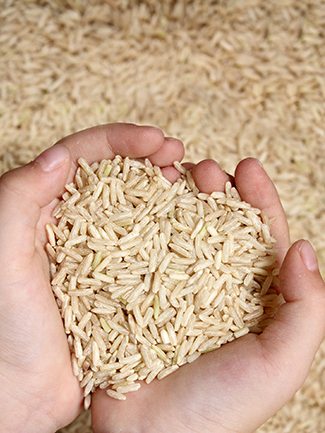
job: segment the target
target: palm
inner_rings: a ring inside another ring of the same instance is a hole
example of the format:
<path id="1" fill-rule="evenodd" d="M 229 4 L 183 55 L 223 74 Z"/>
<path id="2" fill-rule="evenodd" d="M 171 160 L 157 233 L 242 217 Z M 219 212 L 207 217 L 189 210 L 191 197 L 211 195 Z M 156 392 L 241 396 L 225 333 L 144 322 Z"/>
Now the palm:
<path id="1" fill-rule="evenodd" d="M 173 157 L 181 161 L 183 154 L 183 145 L 177 140 L 165 140 L 161 131 L 152 128 L 121 124 L 113 124 L 87 130 L 64 139 L 56 146 L 29 165 L 7 173 L 0 179 L 0 199 L 2 208 L 0 210 L 0 321 L 1 325 L 0 344 L 0 373 L 2 388 L 0 403 L 4 409 L 6 417 L 2 417 L 1 424 L 5 429 L 20 430 L 23 421 L 25 431 L 54 431 L 72 421 L 81 409 L 82 393 L 78 382 L 72 372 L 69 349 L 61 318 L 52 293 L 50 284 L 48 258 L 45 251 L 46 237 L 45 225 L 51 221 L 51 214 L 56 202 L 55 198 L 62 194 L 65 184 L 72 181 L 76 166 L 76 160 L 80 157 L 84 157 L 90 162 L 104 158 L 111 158 L 116 154 L 134 157 L 151 156 L 153 163 L 157 160 L 163 165 L 170 165 Z"/>
<path id="2" fill-rule="evenodd" d="M 244 433 L 243 414 L 247 413 L 247 419 L 254 418 L 254 407 L 258 404 L 264 417 L 255 416 L 256 428 L 279 408 L 277 398 L 273 406 L 268 404 L 261 409 L 261 401 L 269 402 L 271 398 L 265 398 L 268 392 L 270 397 L 277 394 L 279 381 L 271 381 L 275 369 L 273 357 L 267 357 L 267 330 L 262 336 L 248 335 L 211 353 L 203 355 L 194 363 L 183 366 L 175 373 L 162 381 L 154 381 L 148 386 L 144 382 L 136 393 L 128 395 L 127 400 L 121 403 L 105 396 L 105 391 L 96 391 L 93 400 L 93 420 L 95 433 L 110 432 L 130 432 L 130 418 L 135 431 L 151 431 L 164 432 L 170 430 L 171 422 L 175 432 L 207 432 L 240 431 Z M 269 216 L 278 218 L 272 229 L 278 241 L 277 245 L 279 252 L 279 264 L 281 264 L 289 243 L 288 228 L 276 191 L 263 170 L 253 160 L 247 160 L 237 168 L 235 181 L 243 199 L 255 206 L 266 210 Z M 225 181 L 231 179 L 211 161 L 205 161 L 193 168 L 193 176 L 201 191 L 208 192 L 215 190 L 223 190 Z M 254 182 L 264 189 L 264 194 L 257 195 L 260 188 L 252 188 Z M 289 373 L 282 368 L 277 375 Z M 221 429 L 225 424 L 229 430 Z M 251 414 L 246 408 L 251 407 Z M 248 182 L 247 171 L 250 175 Z M 274 320 L 274 327 L 278 326 Z"/>
<path id="3" fill-rule="evenodd" d="M 254 408 L 258 404 L 261 409 L 261 400 L 268 401 L 266 393 L 275 393 L 279 390 L 272 386 L 271 375 L 265 362 L 258 338 L 252 335 L 248 335 L 209 354 L 202 356 L 194 363 L 185 365 L 172 375 L 161 381 L 154 381 L 150 385 L 142 384 L 140 389 L 136 393 L 128 395 L 126 401 L 121 403 L 104 397 L 104 391 L 99 391 L 94 398 L 94 407 L 93 414 L 94 430 L 100 432 L 133 432 L 130 428 L 130 419 L 135 431 L 152 431 L 163 432 L 170 431 L 171 422 L 175 433 L 182 432 L 221 432 L 224 424 L 231 431 L 236 431 L 243 421 L 243 413 L 247 412 L 247 418 L 254 417 Z M 265 420 L 278 408 L 265 405 L 264 410 Z M 255 417 L 257 426 L 264 421 Z M 251 406 L 251 414 L 246 408 Z M 101 428 L 102 424 L 106 426 L 105 430 Z"/>
<path id="4" fill-rule="evenodd" d="M 25 401 L 35 404 L 33 396 L 37 393 L 40 399 L 47 401 L 49 408 L 59 404 L 66 410 L 63 419 L 72 420 L 80 410 L 82 395 L 77 380 L 72 374 L 69 352 L 60 316 L 51 291 L 49 278 L 48 259 L 45 252 L 45 244 L 46 238 L 44 223 L 50 220 L 50 206 L 42 211 L 39 223 L 40 229 L 36 231 L 36 239 L 34 230 L 26 227 L 25 237 L 34 237 L 34 244 L 26 245 L 24 253 L 2 271 L 1 286 L 10 286 L 11 296 L 2 299 L 1 310 L 6 316 L 0 338 L 1 354 L 1 364 L 10 367 L 2 371 L 8 370 L 12 376 L 20 379 L 20 383 L 25 383 L 30 395 Z"/>
<path id="5" fill-rule="evenodd" d="M 295 357 L 287 356 L 293 353 L 289 341 L 282 349 L 271 350 L 271 344 L 276 343 L 278 348 L 282 345 L 282 341 L 271 342 L 276 332 L 274 327 L 260 336 L 249 334 L 215 351 L 204 355 L 193 363 L 185 365 L 172 375 L 161 381 L 154 381 L 149 385 L 143 384 L 136 393 L 128 395 L 126 401 L 120 402 L 107 397 L 104 391 L 98 391 L 93 398 L 93 428 L 96 433 L 135 432 L 139 431 L 161 433 L 171 430 L 176 433 L 196 432 L 201 433 L 252 433 L 286 403 L 302 384 L 311 364 L 305 360 L 302 353 L 305 349 L 295 342 Z M 318 347 L 313 347 L 314 353 Z M 281 320 L 285 319 L 283 314 Z M 280 321 L 280 317 L 275 322 Z"/>
<path id="6" fill-rule="evenodd" d="M 50 432 L 67 424 L 76 416 L 81 407 L 82 395 L 78 382 L 72 373 L 69 350 L 60 315 L 51 291 L 47 256 L 44 248 L 46 241 L 45 224 L 50 222 L 55 200 L 63 191 L 64 184 L 72 180 L 77 158 L 84 157 L 89 163 L 118 154 L 131 157 L 150 156 L 151 163 L 163 166 L 163 172 L 171 181 L 175 180 L 175 172 L 170 165 L 175 160 L 181 161 L 184 153 L 183 145 L 177 140 L 166 140 L 160 130 L 125 124 L 113 124 L 87 130 L 61 140 L 64 146 L 52 148 L 50 160 L 21 168 L 0 179 L 0 320 L 0 373 L 1 383 L 0 404 L 4 411 L 0 422 L 2 431 L 21 431 L 22 424 L 26 432 Z M 304 297 L 303 284 L 305 275 L 297 271 L 303 264 L 291 247 L 281 270 L 286 268 L 291 282 L 286 291 L 286 304 L 282 306 L 273 322 L 260 336 L 248 335 L 198 359 L 195 363 L 186 365 L 162 381 L 154 381 L 149 385 L 143 384 L 139 391 L 129 394 L 126 402 L 119 402 L 108 397 L 104 391 L 96 391 L 93 400 L 93 425 L 95 433 L 104 433 L 150 431 L 163 432 L 172 430 L 176 432 L 250 432 L 270 416 L 292 395 L 303 379 L 324 334 L 324 324 L 322 307 L 325 303 L 324 290 L 319 274 L 314 273 L 311 285 L 320 288 L 304 298 L 299 310 L 299 297 Z M 288 227 L 279 199 L 272 183 L 262 169 L 251 159 L 239 164 L 235 176 L 236 186 L 244 200 L 264 210 L 270 218 L 277 218 L 272 228 L 277 241 L 280 266 L 289 247 Z M 210 161 L 204 161 L 193 168 L 193 176 L 200 190 L 204 192 L 221 189 L 230 178 Z M 48 169 L 57 155 L 63 155 L 62 164 Z M 289 389 L 281 389 L 284 382 Z M 296 295 L 291 288 L 299 289 Z"/>

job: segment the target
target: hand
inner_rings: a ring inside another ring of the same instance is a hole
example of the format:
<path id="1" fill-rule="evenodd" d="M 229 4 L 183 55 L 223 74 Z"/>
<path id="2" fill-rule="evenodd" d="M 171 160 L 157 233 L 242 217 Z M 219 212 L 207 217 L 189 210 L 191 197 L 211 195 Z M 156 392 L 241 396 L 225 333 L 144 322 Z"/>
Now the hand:
<path id="1" fill-rule="evenodd" d="M 50 287 L 48 260 L 44 247 L 47 241 L 45 225 L 53 220 L 51 214 L 66 183 L 72 182 L 78 157 L 85 157 L 89 163 L 105 158 L 113 158 L 115 154 L 132 157 L 149 157 L 152 162 L 163 167 L 182 159 L 184 151 L 182 143 L 178 140 L 165 138 L 159 129 L 147 127 L 140 127 L 129 124 L 113 124 L 90 129 L 65 138 L 27 165 L 9 172 L 2 176 L 0 180 L 0 326 L 0 405 L 1 409 L 0 432 L 46 433 L 55 431 L 71 422 L 82 409 L 83 394 L 77 381 L 72 372 L 69 349 L 61 318 Z M 162 168 L 166 170 L 173 175 L 171 168 Z"/>
<path id="2" fill-rule="evenodd" d="M 289 236 L 287 222 L 276 189 L 259 163 L 252 158 L 239 163 L 233 179 L 224 173 L 214 161 L 206 160 L 191 168 L 197 185 L 201 191 L 209 193 L 215 190 L 223 190 L 226 180 L 234 182 L 243 200 L 265 211 L 269 218 L 276 218 L 271 230 L 277 240 L 280 270 L 280 288 L 285 300 L 271 323 L 261 335 L 249 334 L 201 357 L 193 363 L 182 366 L 179 370 L 161 381 L 156 380 L 147 385 L 143 381 L 139 390 L 128 395 L 126 401 L 117 401 L 107 396 L 104 390 L 95 391 L 92 400 L 93 433 L 163 433 L 170 431 L 177 433 L 189 432 L 210 433 L 252 433 L 282 407 L 303 384 L 325 332 L 325 287 L 318 269 L 316 256 L 308 241 L 298 241 L 289 250 Z"/>

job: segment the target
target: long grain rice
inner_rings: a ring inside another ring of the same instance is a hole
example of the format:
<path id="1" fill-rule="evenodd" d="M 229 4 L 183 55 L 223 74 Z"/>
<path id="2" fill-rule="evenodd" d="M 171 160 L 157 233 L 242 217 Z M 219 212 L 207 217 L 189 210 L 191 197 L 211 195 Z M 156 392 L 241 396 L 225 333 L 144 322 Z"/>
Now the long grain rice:
<path id="1" fill-rule="evenodd" d="M 182 136 L 186 145 L 186 158 L 195 162 L 205 158 L 214 158 L 230 172 L 241 158 L 254 155 L 262 161 L 278 187 L 289 222 L 292 240 L 308 237 L 315 246 L 323 276 L 325 272 L 325 257 L 324 236 L 320 236 L 325 225 L 324 114 L 324 30 L 325 9 L 322 1 L 259 2 L 255 1 L 217 2 L 202 0 L 187 2 L 177 0 L 168 8 L 164 2 L 147 2 L 134 2 L 119 0 L 115 2 L 81 1 L 42 2 L 32 1 L 25 2 L 5 1 L 0 12 L 2 17 L 1 36 L 2 46 L 1 133 L 0 173 L 31 161 L 45 146 L 70 133 L 89 126 L 115 120 L 160 126 L 171 135 Z M 300 433 L 325 431 L 325 420 L 322 404 L 324 400 L 324 359 L 325 347 L 323 343 L 303 390 L 268 423 L 257 431 L 280 433 L 290 428 Z M 63 429 L 61 433 L 88 433 L 92 431 L 89 412 L 83 412 L 73 424 Z M 49 74 L 50 65 L 55 65 L 57 74 Z M 137 80 L 129 70 L 137 70 Z M 184 85 L 184 76 L 189 78 L 188 85 Z M 163 19 L 157 23 L 157 13 Z M 49 38 L 44 46 L 44 37 Z"/>
<path id="2" fill-rule="evenodd" d="M 108 395 L 123 401 L 125 393 L 137 390 L 140 386 L 139 379 L 149 383 L 155 378 L 162 379 L 175 371 L 186 362 L 194 362 L 200 355 L 244 335 L 252 329 L 262 330 L 260 322 L 266 323 L 276 310 L 281 300 L 273 288 L 277 273 L 275 242 L 270 233 L 270 222 L 260 212 L 241 200 L 236 190 L 227 183 L 225 193 L 199 194 L 189 171 L 175 162 L 175 167 L 181 172 L 181 178 L 173 185 L 164 179 L 158 167 L 153 167 L 148 160 L 133 160 L 117 156 L 113 161 L 104 161 L 90 166 L 81 158 L 74 183 L 68 185 L 61 201 L 54 211 L 59 226 L 52 224 L 47 225 L 48 241 L 47 250 L 53 271 L 52 285 L 71 345 L 74 372 L 84 389 L 85 407 L 90 405 L 90 394 L 96 387 L 107 388 Z"/>

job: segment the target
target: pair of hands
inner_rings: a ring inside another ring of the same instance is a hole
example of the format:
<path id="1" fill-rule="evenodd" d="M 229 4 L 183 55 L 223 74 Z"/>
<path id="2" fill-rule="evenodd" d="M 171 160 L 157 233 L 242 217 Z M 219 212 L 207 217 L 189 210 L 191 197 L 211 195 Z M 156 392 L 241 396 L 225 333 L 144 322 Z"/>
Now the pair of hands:
<path id="1" fill-rule="evenodd" d="M 298 241 L 290 248 L 287 222 L 275 187 L 259 163 L 253 159 L 246 159 L 237 166 L 234 178 L 230 178 L 214 161 L 207 160 L 195 165 L 188 165 L 200 190 L 208 193 L 214 190 L 223 190 L 226 180 L 232 180 L 244 200 L 265 211 L 269 218 L 276 218 L 272 230 L 277 240 L 280 269 L 280 289 L 286 302 L 280 307 L 273 321 L 261 335 L 249 334 L 199 358 L 195 363 L 186 365 L 162 381 L 155 381 L 148 385 L 144 383 L 136 393 L 129 394 L 125 402 L 110 399 L 102 389 L 95 392 L 92 399 L 93 432 L 97 433 L 180 432 L 252 433 L 286 403 L 303 384 L 325 332 L 325 286 L 319 272 L 315 254 L 308 241 Z M 183 143 L 176 139 L 166 138 L 159 129 L 128 124 L 112 124 L 89 129 L 65 138 L 27 165 L 7 173 L 0 178 L 0 379 L 1 383 L 0 396 L 0 432 L 51 433 L 73 421 L 82 408 L 83 396 L 77 379 L 73 376 L 66 336 L 57 306 L 51 291 L 47 256 L 44 247 L 47 240 L 45 225 L 52 220 L 51 214 L 66 183 L 72 182 L 78 157 L 84 157 L 89 163 L 118 154 L 131 157 L 149 157 L 152 163 L 161 166 L 164 175 L 173 182 L 179 175 L 171 165 L 174 160 L 181 161 L 184 155 Z"/>

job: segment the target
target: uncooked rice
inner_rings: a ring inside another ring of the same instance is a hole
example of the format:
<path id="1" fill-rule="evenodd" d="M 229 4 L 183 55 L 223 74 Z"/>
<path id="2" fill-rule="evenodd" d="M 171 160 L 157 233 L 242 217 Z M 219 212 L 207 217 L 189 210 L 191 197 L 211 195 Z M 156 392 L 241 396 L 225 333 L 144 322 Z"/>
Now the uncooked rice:
<path id="1" fill-rule="evenodd" d="M 325 226 L 325 203 L 324 196 L 325 174 L 324 130 L 325 120 L 325 3 L 318 0 L 292 0 L 278 1 L 256 0 L 221 2 L 202 0 L 164 2 L 123 0 L 107 1 L 92 0 L 28 1 L 5 0 L 0 10 L 1 28 L 0 173 L 29 162 L 43 150 L 62 137 L 84 128 L 109 122 L 127 122 L 159 126 L 166 135 L 181 138 L 185 145 L 185 161 L 197 162 L 208 157 L 217 161 L 222 168 L 232 173 L 240 160 L 251 155 L 258 158 L 276 185 L 288 219 L 292 243 L 300 238 L 310 239 L 317 253 L 321 272 L 325 277 L 325 238 L 322 234 Z M 304 386 L 272 419 L 258 429 L 258 433 L 312 433 L 325 431 L 325 341 L 319 350 Z M 59 433 L 92 433 L 90 412 L 86 411 Z"/>
<path id="2" fill-rule="evenodd" d="M 264 212 L 254 208 L 242 201 L 236 189 L 228 181 L 224 193 L 216 192 L 209 195 L 198 191 L 190 172 L 178 163 L 174 164 L 181 176 L 173 185 L 163 177 L 160 168 L 151 164 L 149 160 L 134 160 L 117 156 L 112 161 L 106 160 L 90 165 L 81 158 L 74 183 L 69 184 L 53 214 L 59 223 L 47 225 L 48 240 L 47 249 L 50 261 L 52 286 L 63 321 L 72 355 L 73 370 L 84 390 L 86 409 L 91 405 L 91 394 L 97 387 L 106 388 L 109 396 L 123 401 L 126 393 L 139 389 L 141 379 L 149 383 L 156 378 L 163 379 L 184 364 L 195 361 L 202 353 L 209 352 L 250 332 L 261 332 L 283 299 L 275 292 L 278 271 L 275 240 L 270 233 L 270 222 Z"/>

